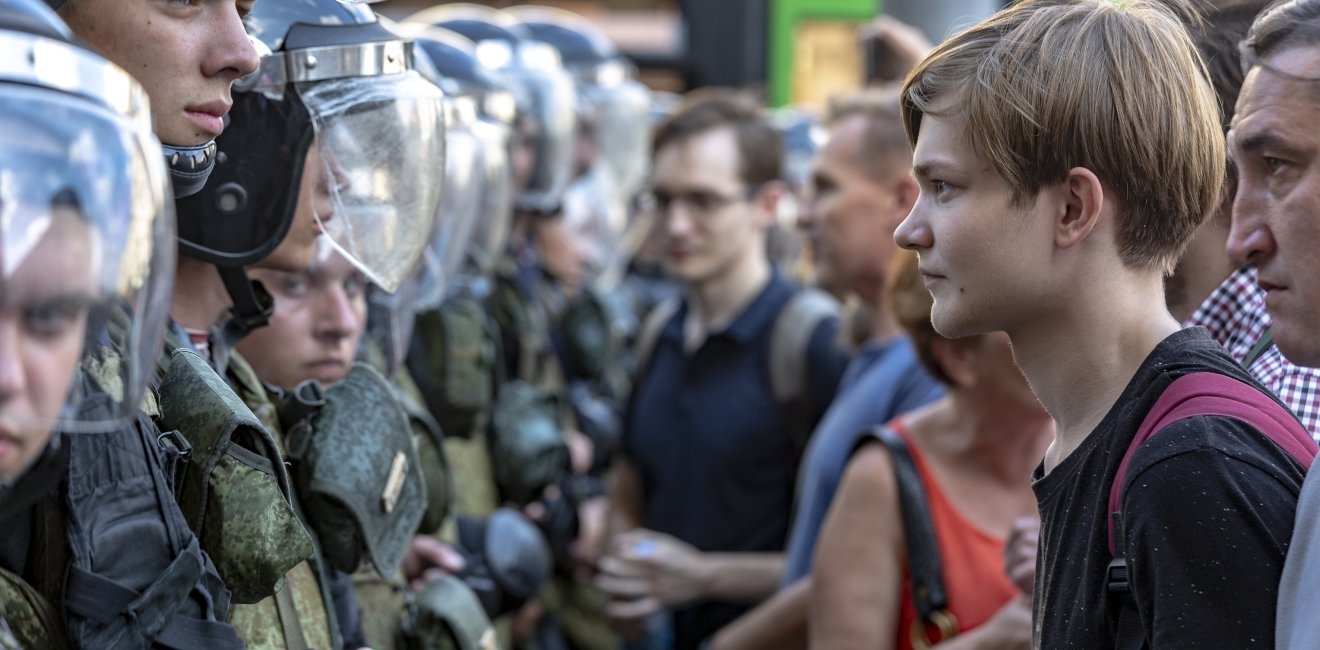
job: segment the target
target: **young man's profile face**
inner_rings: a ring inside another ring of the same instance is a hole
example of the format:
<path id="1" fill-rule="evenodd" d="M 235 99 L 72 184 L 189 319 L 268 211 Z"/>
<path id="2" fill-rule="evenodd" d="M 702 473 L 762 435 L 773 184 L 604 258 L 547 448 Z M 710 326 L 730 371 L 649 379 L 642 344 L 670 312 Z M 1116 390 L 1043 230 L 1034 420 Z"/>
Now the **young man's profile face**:
<path id="1" fill-rule="evenodd" d="M 1320 132 L 1314 127 L 1320 116 L 1320 81 L 1305 81 L 1320 78 L 1320 47 L 1305 46 L 1288 49 L 1266 59 L 1265 63 L 1276 72 L 1257 66 L 1246 76 L 1229 139 L 1230 153 L 1238 166 L 1239 182 L 1233 209 L 1233 226 L 1228 249 L 1236 263 L 1257 265 L 1260 286 L 1267 292 L 1266 304 L 1274 320 L 1275 339 L 1280 350 L 1294 363 L 1320 367 L 1320 246 Z"/>
<path id="2" fill-rule="evenodd" d="M 57 207 L 39 229 L 40 235 L 20 259 L 4 260 L 5 276 L 0 291 L 0 478 L 13 481 L 43 451 L 51 434 L 51 426 L 61 413 L 83 350 L 88 313 L 97 296 L 96 264 L 99 258 L 95 236 L 76 209 Z"/>
<path id="3" fill-rule="evenodd" d="M 64 5 L 59 12 L 77 35 L 133 75 L 149 93 L 156 130 L 162 142 L 179 146 L 198 145 L 216 138 L 223 130 L 223 118 L 232 104 L 231 85 L 236 79 L 255 70 L 259 59 L 244 29 L 241 17 L 252 9 L 253 0 L 218 0 L 203 2 L 174 2 L 162 0 L 75 0 Z"/>
<path id="4" fill-rule="evenodd" d="M 653 164 L 652 185 L 660 210 L 658 227 L 664 235 L 665 270 L 672 278 L 687 283 L 700 283 L 718 275 L 748 252 L 749 247 L 763 246 L 763 233 L 773 217 L 758 202 L 755 191 L 741 179 L 737 138 L 730 128 L 718 128 L 669 144 L 657 153 Z"/>
<path id="5" fill-rule="evenodd" d="M 894 234 L 899 246 L 918 252 L 921 271 L 933 298 L 932 323 L 937 332 L 949 339 L 1000 330 L 1012 331 L 1015 324 L 1047 304 L 1051 244 L 1051 219 L 1043 213 L 1040 195 L 1023 206 L 1014 205 L 1010 188 L 985 160 L 973 152 L 963 135 L 963 119 L 955 115 L 941 117 L 927 113 L 922 117 L 918 141 L 914 151 L 913 172 L 921 192 L 913 209 Z"/>

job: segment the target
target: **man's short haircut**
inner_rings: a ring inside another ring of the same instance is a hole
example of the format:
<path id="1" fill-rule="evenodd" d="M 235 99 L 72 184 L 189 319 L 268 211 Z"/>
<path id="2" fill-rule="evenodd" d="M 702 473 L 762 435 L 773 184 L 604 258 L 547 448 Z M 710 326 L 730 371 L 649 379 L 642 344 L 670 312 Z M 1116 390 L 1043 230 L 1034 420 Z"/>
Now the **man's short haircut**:
<path id="1" fill-rule="evenodd" d="M 715 130 L 725 128 L 732 130 L 738 144 L 740 178 L 749 187 L 781 180 L 783 173 L 784 146 L 781 134 L 768 120 L 758 102 L 746 93 L 725 89 L 705 89 L 693 93 L 679 110 L 658 125 L 652 137 L 652 157 L 669 145 L 688 140 Z"/>
<path id="2" fill-rule="evenodd" d="M 865 126 L 858 151 L 861 162 L 873 178 L 881 178 L 894 171 L 897 165 L 906 174 L 911 166 L 911 149 L 905 134 L 900 106 L 899 88 L 895 86 L 873 88 L 832 100 L 829 104 L 825 123 L 832 129 L 847 120 L 860 115 L 864 120 Z"/>
<path id="3" fill-rule="evenodd" d="M 1224 176 L 1225 150 L 1216 101 L 1203 65 L 1181 20 L 1192 11 L 1171 0 L 1024 0 L 943 42 L 910 74 L 904 85 L 902 111 L 909 141 L 915 148 L 923 115 L 953 116 L 965 120 L 965 140 L 1010 186 L 1015 204 L 1025 205 L 1046 186 L 1062 182 L 1071 168 L 1082 167 L 1094 172 L 1118 201 L 1117 250 L 1128 268 L 1171 270 L 1192 234 L 1215 208 Z"/>
<path id="4" fill-rule="evenodd" d="M 1243 70 L 1248 70 L 1267 57 L 1298 46 L 1320 47 L 1320 0 L 1291 0 L 1275 4 L 1258 16 L 1241 46 Z"/>

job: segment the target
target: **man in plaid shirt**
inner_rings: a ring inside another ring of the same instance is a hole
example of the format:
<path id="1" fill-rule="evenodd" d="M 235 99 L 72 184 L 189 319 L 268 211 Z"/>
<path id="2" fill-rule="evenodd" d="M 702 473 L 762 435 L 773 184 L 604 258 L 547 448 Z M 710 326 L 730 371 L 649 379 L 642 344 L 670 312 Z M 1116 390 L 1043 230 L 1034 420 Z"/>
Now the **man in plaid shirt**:
<path id="1" fill-rule="evenodd" d="M 1320 441 L 1320 370 L 1291 364 L 1273 343 L 1272 322 L 1254 266 L 1235 267 L 1225 250 L 1230 228 L 1233 193 L 1226 191 L 1215 213 L 1198 228 L 1176 270 L 1166 280 L 1166 297 L 1171 313 L 1187 326 L 1202 326 L 1262 384 L 1274 392 L 1298 417 L 1315 438 Z M 1224 128 L 1227 133 L 1244 79 L 1239 46 L 1267 0 L 1248 0 L 1208 13 L 1205 23 L 1193 27 L 1193 38 L 1204 59 L 1220 105 Z M 1238 183 L 1236 168 L 1229 164 L 1225 187 L 1234 188 Z"/>
<path id="2" fill-rule="evenodd" d="M 1320 441 L 1320 369 L 1295 365 L 1284 356 L 1273 342 L 1271 317 L 1265 305 L 1265 293 L 1258 285 L 1256 268 L 1252 266 L 1236 269 L 1216 288 L 1184 325 L 1205 327 L 1218 342 L 1261 383 L 1275 393 L 1298 417 L 1313 437 Z"/>

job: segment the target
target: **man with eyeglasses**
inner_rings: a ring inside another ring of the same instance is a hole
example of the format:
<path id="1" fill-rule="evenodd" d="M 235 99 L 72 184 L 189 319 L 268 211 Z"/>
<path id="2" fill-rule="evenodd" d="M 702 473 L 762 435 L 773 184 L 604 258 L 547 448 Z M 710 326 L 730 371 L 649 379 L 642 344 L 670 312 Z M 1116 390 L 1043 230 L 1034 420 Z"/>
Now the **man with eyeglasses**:
<path id="1" fill-rule="evenodd" d="M 622 458 L 617 466 L 612 501 L 610 547 L 601 562 L 598 583 L 613 599 L 607 610 L 631 639 L 657 631 L 657 617 L 672 609 L 672 648 L 693 648 L 775 589 L 782 571 L 797 467 L 808 434 L 831 400 L 847 357 L 834 346 L 840 325 L 833 304 L 817 293 L 800 291 L 774 269 L 766 256 L 765 240 L 783 190 L 781 138 L 755 107 L 734 96 L 714 95 L 688 105 L 658 127 L 653 142 L 652 194 L 665 244 L 665 272 L 684 285 L 683 299 L 658 307 L 640 336 L 641 360 L 625 426 Z M 797 391 L 783 388 L 785 376 L 800 382 Z"/>

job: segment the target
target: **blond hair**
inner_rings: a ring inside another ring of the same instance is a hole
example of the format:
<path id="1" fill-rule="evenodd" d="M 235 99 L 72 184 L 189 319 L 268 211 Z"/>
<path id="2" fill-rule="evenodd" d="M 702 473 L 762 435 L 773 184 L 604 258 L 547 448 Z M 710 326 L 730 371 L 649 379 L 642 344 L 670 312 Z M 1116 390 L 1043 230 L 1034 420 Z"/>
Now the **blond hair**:
<path id="1" fill-rule="evenodd" d="M 1131 268 L 1171 271 L 1191 235 L 1215 207 L 1224 176 L 1225 152 L 1216 99 L 1197 51 L 1182 22 L 1192 11 L 1169 0 L 1024 0 L 945 41 L 912 71 L 904 84 L 901 111 L 910 144 L 915 147 L 924 114 L 964 118 L 967 142 L 1008 184 L 1018 205 L 1034 198 L 1042 187 L 1062 182 L 1073 167 L 1089 168 L 1118 199 L 1117 248 L 1123 263 Z"/>

